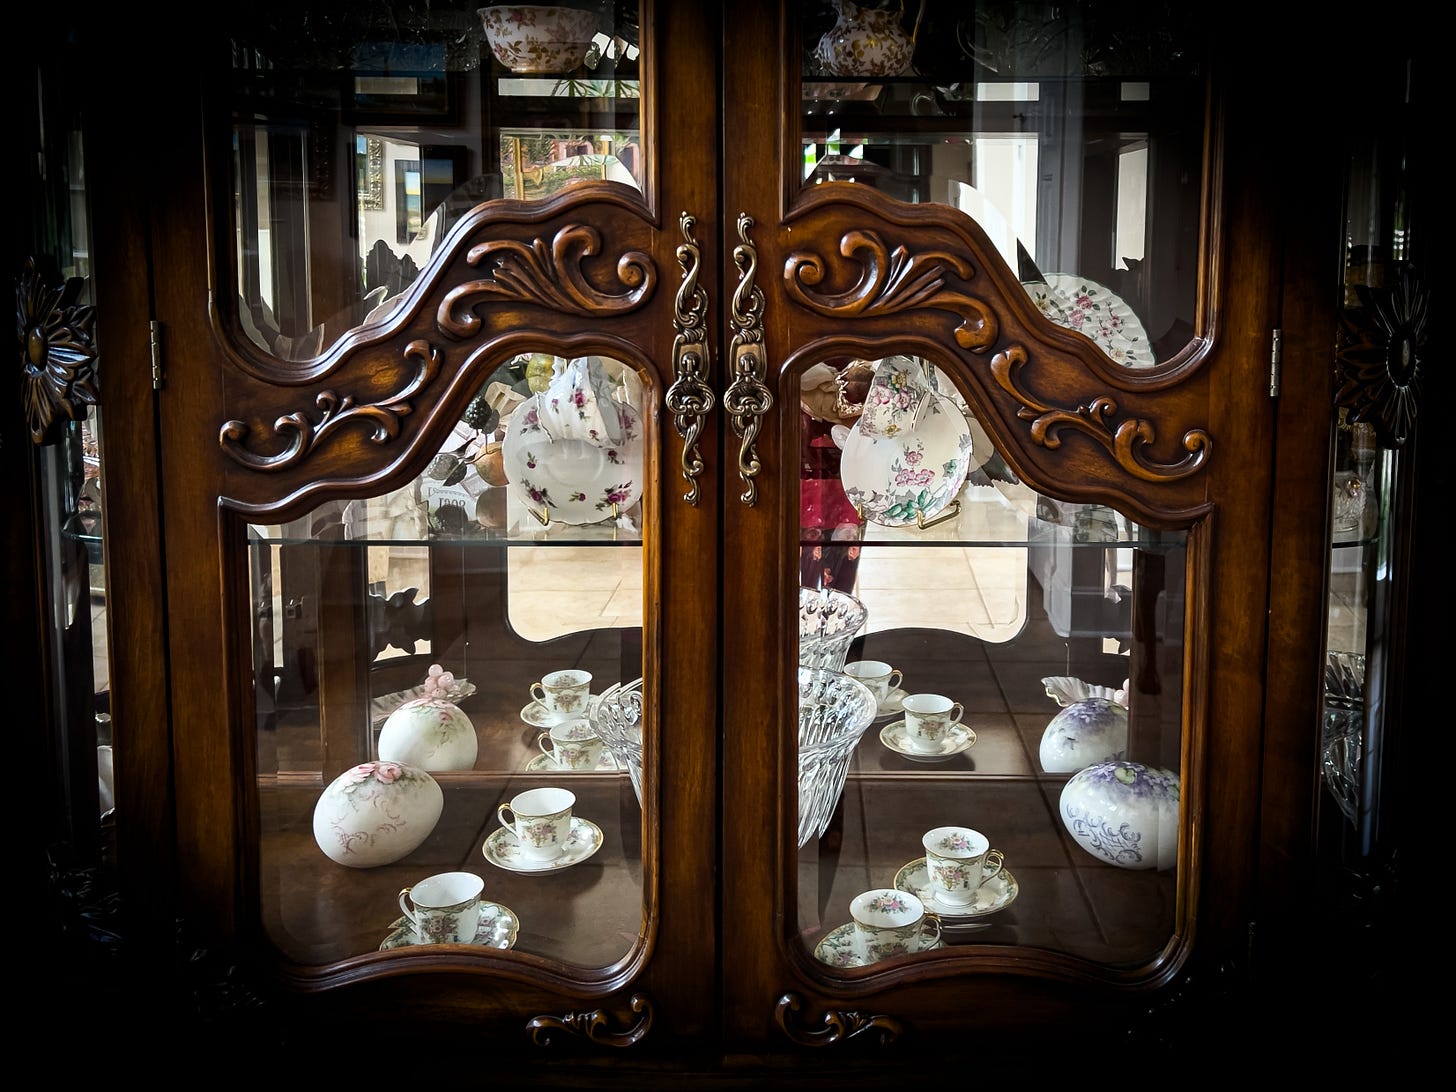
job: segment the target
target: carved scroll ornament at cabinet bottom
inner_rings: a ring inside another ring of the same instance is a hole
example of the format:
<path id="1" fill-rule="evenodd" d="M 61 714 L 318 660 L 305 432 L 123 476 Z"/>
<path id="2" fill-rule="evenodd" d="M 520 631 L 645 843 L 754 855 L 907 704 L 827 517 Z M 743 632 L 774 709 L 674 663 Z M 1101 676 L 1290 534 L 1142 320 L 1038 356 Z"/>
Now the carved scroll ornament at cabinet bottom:
<path id="1" fill-rule="evenodd" d="M 804 1000 L 797 995 L 785 992 L 775 1006 L 775 1021 L 788 1037 L 797 1044 L 808 1046 L 826 1046 L 868 1033 L 877 1034 L 880 1046 L 888 1046 L 899 1038 L 903 1030 L 902 1024 L 894 1017 L 843 1010 L 825 1010 L 821 1020 L 822 1027 L 812 1028 L 798 1019 Z"/>
<path id="2" fill-rule="evenodd" d="M 654 1014 L 653 1006 L 648 996 L 638 993 L 630 998 L 630 1008 L 640 1018 L 623 1032 L 609 1030 L 608 1025 L 611 1019 L 608 1013 L 600 1009 L 557 1016 L 542 1015 L 532 1018 L 526 1026 L 532 1041 L 539 1046 L 550 1046 L 554 1042 L 553 1033 L 558 1031 L 584 1038 L 596 1044 L 621 1048 L 629 1046 L 641 1040 L 651 1028 Z"/>

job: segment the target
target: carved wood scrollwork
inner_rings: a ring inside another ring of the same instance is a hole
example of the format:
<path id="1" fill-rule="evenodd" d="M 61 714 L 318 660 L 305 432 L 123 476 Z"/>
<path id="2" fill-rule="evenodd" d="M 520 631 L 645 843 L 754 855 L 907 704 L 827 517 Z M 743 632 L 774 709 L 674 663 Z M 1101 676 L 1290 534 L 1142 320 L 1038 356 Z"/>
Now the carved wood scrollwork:
<path id="1" fill-rule="evenodd" d="M 77 407 L 98 404 L 95 370 L 97 354 L 93 339 L 94 307 L 77 303 L 85 286 L 84 278 L 70 277 L 58 288 L 47 287 L 42 281 L 33 258 L 27 258 L 16 289 L 18 346 L 22 374 L 24 408 L 32 440 L 38 447 L 55 443 L 65 430 L 66 422 L 83 419 L 86 413 Z"/>
<path id="2" fill-rule="evenodd" d="M 813 312 L 830 317 L 875 318 L 913 310 L 945 310 L 960 318 L 953 335 L 958 346 L 979 355 L 994 347 L 1001 333 L 996 313 L 987 303 L 948 283 L 948 276 L 969 282 L 977 273 L 971 263 L 950 251 L 930 250 L 912 254 L 905 245 L 890 246 L 874 231 L 848 231 L 839 239 L 839 256 L 861 265 L 860 275 L 851 288 L 839 293 L 818 293 L 813 286 L 824 283 L 829 266 L 822 255 L 800 250 L 789 255 L 783 275 L 788 295 Z M 1116 421 L 1120 403 L 1110 395 L 1102 395 L 1069 409 L 1038 400 L 1017 384 L 1014 374 L 1030 360 L 1026 346 L 1012 345 L 991 355 L 989 370 L 995 382 L 1018 402 L 1017 418 L 1030 423 L 1031 440 L 1051 452 L 1060 447 L 1062 429 L 1073 428 L 1099 442 L 1125 471 L 1147 482 L 1170 482 L 1193 475 L 1207 461 L 1212 440 L 1204 429 L 1189 429 L 1180 440 L 1187 457 L 1168 463 L 1151 462 L 1144 453 L 1157 437 L 1152 422 L 1134 417 Z"/>
<path id="3" fill-rule="evenodd" d="M 516 240 L 495 240 L 470 247 L 466 261 L 472 266 L 488 265 L 491 277 L 463 283 L 448 291 L 436 314 L 441 330 L 461 339 L 478 333 L 483 323 L 469 308 L 480 298 L 497 298 L 538 304 L 565 313 L 584 317 L 602 313 L 621 314 L 639 307 L 656 289 L 657 271 L 651 257 L 635 250 L 619 255 L 616 265 L 617 282 L 625 289 L 619 293 L 602 292 L 584 275 L 582 261 L 601 252 L 601 236 L 597 229 L 576 223 L 562 228 L 549 242 L 539 237 L 528 243 Z"/>
<path id="4" fill-rule="evenodd" d="M 1189 455 L 1178 463 L 1158 464 L 1147 461 L 1140 451 L 1156 439 L 1152 423 L 1141 419 L 1125 419 L 1112 428 L 1107 423 L 1115 418 L 1118 407 L 1114 399 L 1104 394 L 1069 411 L 1038 402 L 1016 386 L 1013 373 L 1028 362 L 1026 350 L 1019 345 L 992 356 L 990 370 L 997 383 L 1020 403 L 1017 418 L 1031 422 L 1030 432 L 1033 441 L 1049 450 L 1056 450 L 1062 443 L 1058 434 L 1063 428 L 1075 428 L 1099 442 L 1111 453 L 1118 464 L 1135 477 L 1148 481 L 1173 481 L 1195 473 L 1208 456 L 1212 441 L 1203 429 L 1191 429 L 1184 433 L 1182 445 Z"/>
<path id="5" fill-rule="evenodd" d="M 560 1016 L 536 1016 L 527 1023 L 527 1030 L 536 1046 L 550 1046 L 553 1042 L 553 1032 L 560 1031 L 584 1038 L 596 1044 L 620 1048 L 629 1046 L 641 1040 L 651 1028 L 654 1014 L 653 1005 L 647 996 L 639 993 L 631 996 L 630 1009 L 639 1016 L 638 1020 L 624 1031 L 618 1032 L 609 1030 L 608 1025 L 611 1018 L 608 1013 L 600 1009 Z"/>
<path id="6" fill-rule="evenodd" d="M 416 365 L 415 376 L 404 388 L 380 403 L 356 404 L 352 395 L 340 395 L 332 390 L 320 391 L 315 404 L 322 413 L 316 423 L 301 411 L 285 415 L 274 422 L 274 436 L 292 436 L 283 450 L 271 455 L 258 454 L 244 446 L 252 431 L 245 421 L 231 420 L 222 425 L 219 440 L 223 450 L 236 461 L 249 468 L 262 471 L 278 471 L 293 465 L 306 456 L 323 438 L 351 423 L 361 424 L 371 429 L 370 440 L 377 444 L 387 443 L 398 435 L 400 419 L 414 411 L 411 399 L 432 382 L 441 368 L 441 356 L 438 350 L 423 340 L 416 340 L 406 347 L 404 357 Z"/>
<path id="7" fill-rule="evenodd" d="M 826 1046 L 868 1033 L 877 1035 L 881 1046 L 888 1046 L 897 1040 L 903 1032 L 903 1025 L 894 1017 L 842 1010 L 826 1010 L 822 1017 L 822 1027 L 801 1026 L 797 1018 L 805 1002 L 797 994 L 785 993 L 779 999 L 775 1008 L 775 1019 L 778 1025 L 793 1042 L 807 1046 Z"/>
<path id="8" fill-rule="evenodd" d="M 962 348 L 980 353 L 995 343 L 999 328 L 994 313 L 980 300 L 947 287 L 945 277 L 947 269 L 964 281 L 974 276 L 970 264 L 949 252 L 910 253 L 903 245 L 890 248 L 875 232 L 851 230 L 840 239 L 840 256 L 858 261 L 863 269 L 858 284 L 844 293 L 821 295 L 808 287 L 822 282 L 826 266 L 821 256 L 800 252 L 790 255 L 784 274 L 789 294 L 806 307 L 822 315 L 872 317 L 918 308 L 937 308 L 951 311 L 963 317 L 953 336 Z"/>

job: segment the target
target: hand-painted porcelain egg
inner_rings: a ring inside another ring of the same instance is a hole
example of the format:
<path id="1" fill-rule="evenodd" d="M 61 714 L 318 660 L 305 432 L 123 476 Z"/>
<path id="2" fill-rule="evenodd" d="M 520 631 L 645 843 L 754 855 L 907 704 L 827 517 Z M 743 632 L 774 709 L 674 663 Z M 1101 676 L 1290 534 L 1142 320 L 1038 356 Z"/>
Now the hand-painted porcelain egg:
<path id="1" fill-rule="evenodd" d="M 420 846 L 433 831 L 443 811 L 443 791 L 431 775 L 418 767 L 387 761 L 375 761 L 351 767 L 329 784 L 316 804 L 313 817 L 313 834 L 318 845 L 331 860 L 352 868 L 371 868 L 399 861 Z"/>
<path id="2" fill-rule="evenodd" d="M 1176 865 L 1180 792 L 1179 774 L 1171 771 L 1134 762 L 1117 760 L 1090 765 L 1071 778 L 1063 788 L 1058 811 L 1069 834 L 1089 853 L 1119 867 L 1130 869 L 1170 869 Z"/>
<path id="3" fill-rule="evenodd" d="M 1039 755 L 1042 766 L 1048 773 L 1074 773 L 1092 764 L 1122 758 L 1126 752 L 1128 736 L 1128 714 L 1125 707 L 1103 697 L 1090 697 L 1073 702 L 1062 709 L 1049 721 L 1040 742 Z"/>
<path id="4" fill-rule="evenodd" d="M 438 697 L 420 697 L 405 702 L 389 714 L 381 730 L 377 745 L 377 754 L 381 760 L 408 764 L 426 771 L 468 770 L 474 767 L 478 751 L 478 742 L 475 727 L 467 715 L 454 702 Z"/>

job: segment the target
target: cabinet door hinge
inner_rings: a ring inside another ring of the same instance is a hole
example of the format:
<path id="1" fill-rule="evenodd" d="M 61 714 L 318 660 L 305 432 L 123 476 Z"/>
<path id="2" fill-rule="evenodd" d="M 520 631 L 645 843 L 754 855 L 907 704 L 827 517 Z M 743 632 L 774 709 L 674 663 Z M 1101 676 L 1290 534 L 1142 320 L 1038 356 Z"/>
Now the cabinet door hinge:
<path id="1" fill-rule="evenodd" d="M 149 320 L 150 338 L 151 368 L 152 387 L 155 390 L 160 390 L 162 384 L 161 329 L 159 320 Z"/>
<path id="2" fill-rule="evenodd" d="M 1276 327 L 1272 332 L 1272 338 L 1269 377 L 1269 394 L 1271 398 L 1279 397 L 1280 391 L 1280 378 L 1282 358 L 1282 330 Z"/>

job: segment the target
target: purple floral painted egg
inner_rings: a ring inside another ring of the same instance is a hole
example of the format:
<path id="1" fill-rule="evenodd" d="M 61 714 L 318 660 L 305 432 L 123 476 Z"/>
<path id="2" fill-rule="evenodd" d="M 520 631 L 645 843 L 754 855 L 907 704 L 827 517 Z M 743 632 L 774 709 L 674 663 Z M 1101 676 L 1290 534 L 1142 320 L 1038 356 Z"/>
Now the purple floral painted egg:
<path id="1" fill-rule="evenodd" d="M 379 761 L 360 764 L 345 771 L 327 786 L 313 810 L 313 834 L 318 845 L 331 860 L 351 868 L 371 868 L 399 861 L 420 846 L 433 831 L 443 811 L 443 793 L 437 782 L 423 769 L 394 762 Z"/>
<path id="2" fill-rule="evenodd" d="M 1040 742 L 1039 755 L 1042 766 L 1048 773 L 1074 773 L 1092 764 L 1123 758 L 1126 751 L 1128 736 L 1128 714 L 1125 707 L 1103 697 L 1090 697 L 1073 702 L 1062 709 L 1049 721 Z"/>
<path id="3" fill-rule="evenodd" d="M 381 730 L 377 745 L 377 753 L 380 759 L 414 766 L 426 771 L 468 770 L 473 768 L 478 754 L 478 742 L 475 727 L 467 715 L 454 702 L 438 697 L 419 697 L 405 702 L 389 714 Z"/>
<path id="4" fill-rule="evenodd" d="M 1130 869 L 1170 869 L 1176 865 L 1179 821 L 1180 779 L 1175 772 L 1134 762 L 1116 760 L 1090 765 L 1071 778 L 1062 790 L 1058 811 L 1069 834 L 1089 853 L 1119 867 Z"/>

